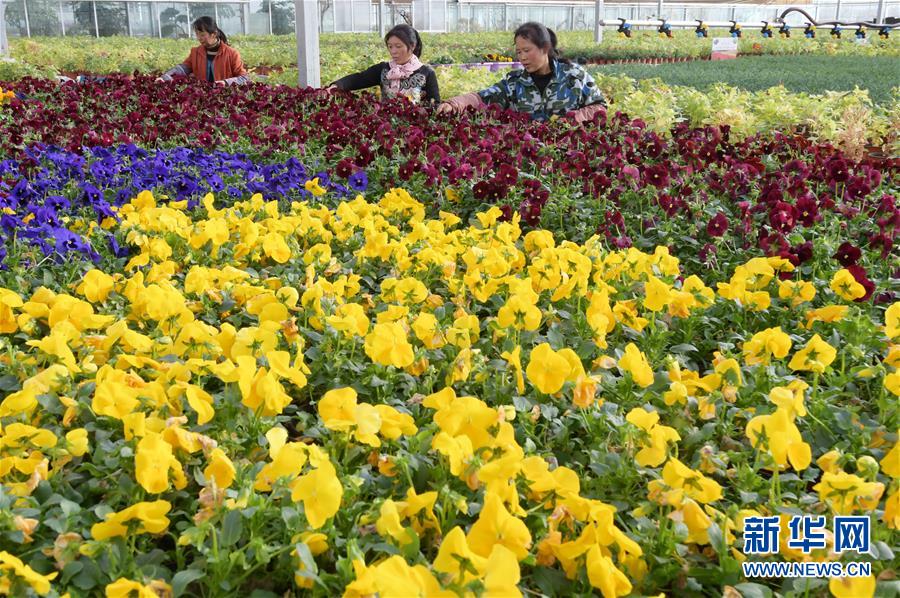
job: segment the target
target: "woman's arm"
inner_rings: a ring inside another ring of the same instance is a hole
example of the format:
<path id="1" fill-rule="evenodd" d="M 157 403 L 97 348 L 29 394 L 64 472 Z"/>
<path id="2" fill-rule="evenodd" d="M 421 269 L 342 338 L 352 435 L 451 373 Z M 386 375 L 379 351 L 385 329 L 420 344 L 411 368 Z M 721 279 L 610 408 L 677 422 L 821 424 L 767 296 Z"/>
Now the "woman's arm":
<path id="1" fill-rule="evenodd" d="M 436 103 L 440 103 L 440 97 L 439 86 L 436 73 L 433 69 L 429 69 L 426 79 L 425 92 L 425 97 L 426 101 L 430 101 Z"/>
<path id="2" fill-rule="evenodd" d="M 224 81 L 226 85 L 241 85 L 249 83 L 248 72 L 239 53 L 235 50 L 232 67 L 232 76 L 225 79 Z"/>
<path id="3" fill-rule="evenodd" d="M 439 113 L 452 111 L 453 112 L 461 112 L 470 107 L 480 108 L 489 103 L 495 103 L 500 105 L 505 108 L 509 107 L 511 94 L 507 75 L 506 77 L 496 84 L 486 89 L 477 92 L 467 93 L 452 98 L 442 103 L 438 111 Z"/>
<path id="4" fill-rule="evenodd" d="M 582 88 L 582 105 L 588 107 L 599 104 L 605 106 L 606 104 L 605 98 L 591 75 L 585 69 Z"/>
<path id="5" fill-rule="evenodd" d="M 171 81 L 173 77 L 180 76 L 187 76 L 192 74 L 189 62 L 185 62 L 176 66 L 162 74 L 159 78 L 165 81 Z"/>
<path id="6" fill-rule="evenodd" d="M 250 83 L 250 79 L 245 75 L 236 76 L 222 80 L 227 85 L 244 85 Z"/>
<path id="7" fill-rule="evenodd" d="M 581 123 L 591 121 L 597 113 L 605 112 L 606 109 L 605 104 L 597 103 L 598 104 L 593 104 L 574 111 L 570 113 L 577 123 Z"/>
<path id="8" fill-rule="evenodd" d="M 445 101 L 444 103 L 450 106 L 453 112 L 461 112 L 470 107 L 480 108 L 486 104 L 477 93 L 472 92 L 457 96 Z"/>
<path id="9" fill-rule="evenodd" d="M 510 75 L 508 73 L 504 78 L 494 85 L 476 93 L 485 104 L 497 104 L 504 108 L 509 108 L 511 104 L 513 95 L 511 90 L 511 86 L 509 80 Z"/>
<path id="10" fill-rule="evenodd" d="M 379 63 L 361 72 L 348 75 L 332 83 L 329 87 L 333 86 L 345 91 L 354 91 L 380 85 L 381 81 L 381 73 L 385 63 Z"/>

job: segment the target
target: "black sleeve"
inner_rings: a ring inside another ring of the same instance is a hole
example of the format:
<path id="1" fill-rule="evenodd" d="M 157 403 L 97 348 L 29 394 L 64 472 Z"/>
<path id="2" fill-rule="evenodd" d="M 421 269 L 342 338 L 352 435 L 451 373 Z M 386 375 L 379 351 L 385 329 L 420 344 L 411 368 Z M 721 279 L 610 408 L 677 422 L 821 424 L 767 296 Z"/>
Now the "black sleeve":
<path id="1" fill-rule="evenodd" d="M 372 66 L 366 70 L 361 72 L 348 75 L 332 83 L 335 86 L 344 91 L 354 91 L 380 85 L 381 81 L 381 73 L 386 63 L 382 62 Z"/>
<path id="2" fill-rule="evenodd" d="M 425 95 L 426 101 L 430 101 L 436 103 L 440 103 L 440 95 L 438 82 L 435 70 L 429 68 L 426 78 Z"/>

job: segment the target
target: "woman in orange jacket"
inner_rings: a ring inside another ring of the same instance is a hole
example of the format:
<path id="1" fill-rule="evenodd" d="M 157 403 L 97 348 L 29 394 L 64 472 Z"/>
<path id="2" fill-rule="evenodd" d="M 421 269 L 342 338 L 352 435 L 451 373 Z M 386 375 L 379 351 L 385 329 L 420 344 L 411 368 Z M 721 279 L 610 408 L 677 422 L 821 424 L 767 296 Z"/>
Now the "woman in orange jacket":
<path id="1" fill-rule="evenodd" d="M 193 30 L 200 45 L 192 49 L 187 59 L 182 63 L 171 69 L 159 77 L 156 81 L 171 81 L 174 76 L 191 76 L 221 86 L 249 83 L 247 72 L 238 51 L 227 44 L 227 36 L 218 27 L 212 17 L 204 16 L 195 20 L 192 25 Z"/>

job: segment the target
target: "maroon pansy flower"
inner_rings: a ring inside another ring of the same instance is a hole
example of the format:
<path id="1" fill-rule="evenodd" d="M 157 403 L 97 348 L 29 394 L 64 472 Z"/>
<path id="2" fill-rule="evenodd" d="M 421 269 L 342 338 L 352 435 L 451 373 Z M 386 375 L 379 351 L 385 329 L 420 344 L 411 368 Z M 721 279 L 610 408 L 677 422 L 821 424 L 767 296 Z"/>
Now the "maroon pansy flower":
<path id="1" fill-rule="evenodd" d="M 720 237 L 726 233 L 728 229 L 728 220 L 725 214 L 720 211 L 714 217 L 710 219 L 706 227 L 707 234 L 713 238 Z"/>
<path id="2" fill-rule="evenodd" d="M 857 247 L 848 242 L 842 243 L 833 257 L 845 267 L 855 264 L 861 257 L 861 250 Z"/>

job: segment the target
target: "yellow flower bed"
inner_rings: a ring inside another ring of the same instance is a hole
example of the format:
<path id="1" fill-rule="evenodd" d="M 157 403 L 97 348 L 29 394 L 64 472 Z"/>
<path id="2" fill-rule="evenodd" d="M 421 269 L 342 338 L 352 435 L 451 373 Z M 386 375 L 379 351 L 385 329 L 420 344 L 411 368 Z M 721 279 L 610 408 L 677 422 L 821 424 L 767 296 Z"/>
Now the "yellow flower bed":
<path id="1" fill-rule="evenodd" d="M 897 530 L 900 452 L 890 423 L 900 391 L 900 302 L 873 320 L 871 305 L 853 303 L 861 291 L 846 270 L 803 281 L 787 259 L 754 258 L 713 289 L 696 276 L 681 279 L 678 261 L 667 249 L 608 251 L 596 237 L 581 245 L 555 241 L 550 231 L 523 232 L 494 208 L 466 224 L 450 213 L 426 221 L 424 206 L 396 188 L 374 204 L 359 197 L 335 208 L 252 199 L 221 208 L 210 195 L 195 212 L 144 193 L 123 208 L 115 233 L 137 250 L 118 272 L 89 271 L 69 289 L 0 289 L 0 356 L 5 390 L 0 407 L 0 473 L 7 510 L 0 524 L 21 534 L 20 556 L 0 551 L 0 592 L 64 593 L 76 581 L 112 595 L 147 594 L 176 585 L 242 592 L 252 574 L 279 594 L 299 588 L 325 595 L 515 595 L 544 586 L 614 596 L 663 590 L 649 573 L 663 558 L 712 567 L 744 560 L 738 536 L 744 518 L 788 507 L 843 514 L 878 512 L 878 538 Z M 854 445 L 822 443 L 851 386 L 869 414 L 891 403 L 894 409 L 852 424 Z M 57 572 L 38 572 L 22 560 L 37 547 Z M 75 578 L 70 567 L 95 560 L 110 569 Z M 160 549 L 156 570 L 135 552 Z M 793 558 L 835 559 L 836 554 L 788 554 Z M 843 470 L 853 450 L 859 470 Z"/>

